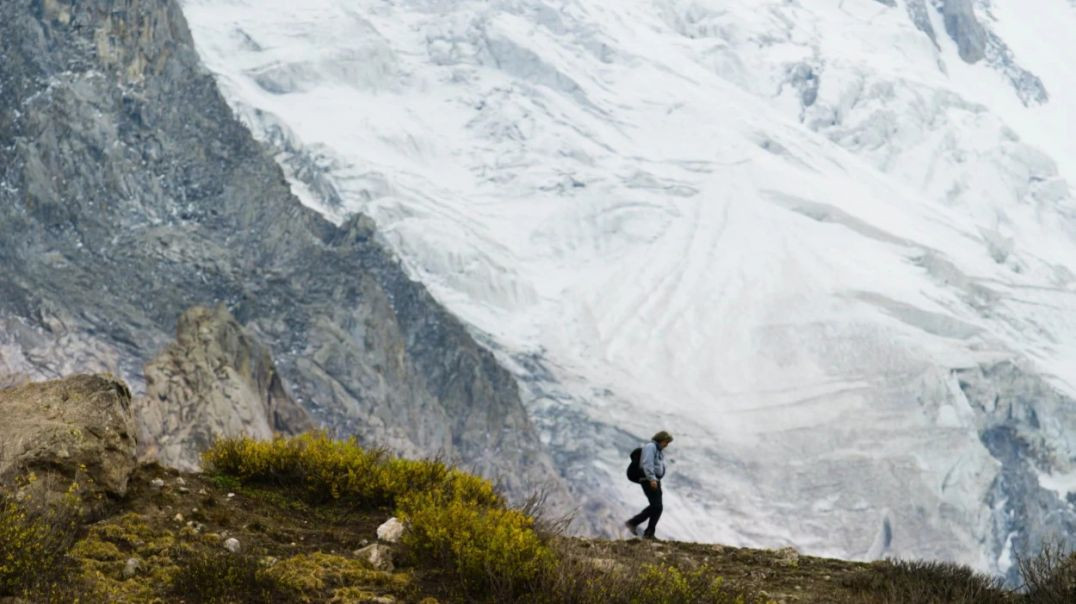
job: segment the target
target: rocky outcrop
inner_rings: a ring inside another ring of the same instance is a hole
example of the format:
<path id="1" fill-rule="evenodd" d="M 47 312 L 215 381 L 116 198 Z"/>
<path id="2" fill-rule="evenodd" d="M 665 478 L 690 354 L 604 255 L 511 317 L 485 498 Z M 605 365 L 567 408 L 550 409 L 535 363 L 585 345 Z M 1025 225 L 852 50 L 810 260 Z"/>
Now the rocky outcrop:
<path id="1" fill-rule="evenodd" d="M 410 280 L 380 241 L 371 221 L 358 215 L 337 226 L 301 205 L 291 193 L 280 168 L 234 117 L 209 74 L 200 66 L 181 12 L 172 0 L 16 0 L 0 3 L 0 264 L 0 369 L 39 380 L 76 371 L 110 370 L 123 376 L 138 395 L 146 390 L 142 368 L 171 342 L 177 318 L 191 306 L 224 304 L 239 322 L 270 349 L 280 376 L 296 401 L 332 430 L 411 455 L 441 454 L 489 476 L 503 476 L 505 487 L 519 494 L 557 478 L 519 399 L 516 382 L 420 285 Z"/>
<path id="2" fill-rule="evenodd" d="M 1020 65 L 1013 52 L 999 35 L 989 29 L 977 15 L 972 0 L 932 0 L 932 6 L 941 15 L 947 35 L 956 43 L 959 55 L 966 63 L 977 63 L 982 61 L 1005 76 L 1011 83 L 1018 97 L 1027 106 L 1046 103 L 1050 98 L 1045 86 L 1040 78 Z M 931 19 L 926 0 L 907 0 L 906 9 L 910 18 L 917 28 L 926 34 L 937 48 L 938 40 Z M 877 0 L 889 6 L 896 5 L 885 0 Z"/>
<path id="3" fill-rule="evenodd" d="M 977 415 L 981 441 L 999 465 L 999 471 L 990 489 L 986 503 L 993 512 L 991 519 L 993 551 L 1036 553 L 1049 543 L 1059 543 L 1069 550 L 1076 548 L 1076 487 L 1069 477 L 1076 475 L 1076 445 L 1067 427 L 1076 425 L 1076 402 L 1041 376 L 1014 362 L 1007 361 L 954 371 L 961 391 Z M 1019 566 L 1011 563 L 1005 570 L 1010 583 L 1020 584 Z"/>
<path id="4" fill-rule="evenodd" d="M 982 59 L 985 53 L 987 34 L 985 29 L 975 16 L 971 0 L 945 0 L 940 7 L 944 22 L 946 31 L 957 44 L 960 56 L 965 62 L 973 63 Z"/>
<path id="5" fill-rule="evenodd" d="M 88 503 L 100 504 L 108 497 L 120 497 L 126 493 L 129 476 L 136 466 L 134 428 L 131 410 L 131 395 L 125 383 L 109 376 L 97 375 L 80 375 L 61 380 L 27 384 L 0 391 L 0 484 L 43 487 L 49 491 L 64 492 L 75 482 Z"/>
<path id="6" fill-rule="evenodd" d="M 199 453 L 207 448 L 217 437 L 246 435 L 266 440 L 279 433 L 295 434 L 314 427 L 308 415 L 289 395 L 272 361 L 269 350 L 250 335 L 222 305 L 214 309 L 195 307 L 182 314 L 178 324 L 176 341 L 145 367 L 146 394 L 136 400 L 139 442 L 142 455 L 169 466 L 194 471 L 199 467 Z"/>

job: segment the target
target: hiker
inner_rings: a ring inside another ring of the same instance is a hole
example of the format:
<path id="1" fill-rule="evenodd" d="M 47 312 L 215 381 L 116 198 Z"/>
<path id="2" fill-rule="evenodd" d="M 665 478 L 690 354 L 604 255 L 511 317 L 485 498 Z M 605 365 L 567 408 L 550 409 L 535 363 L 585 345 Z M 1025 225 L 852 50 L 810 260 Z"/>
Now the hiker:
<path id="1" fill-rule="evenodd" d="M 661 480 L 665 473 L 665 465 L 663 451 L 674 438 L 666 431 L 660 431 L 653 436 L 650 442 L 643 446 L 639 456 L 638 471 L 641 475 L 639 480 L 649 505 L 641 512 L 626 522 L 625 526 L 635 535 L 638 527 L 644 520 L 649 520 L 643 536 L 647 539 L 655 539 L 655 529 L 663 511 L 662 500 Z"/>

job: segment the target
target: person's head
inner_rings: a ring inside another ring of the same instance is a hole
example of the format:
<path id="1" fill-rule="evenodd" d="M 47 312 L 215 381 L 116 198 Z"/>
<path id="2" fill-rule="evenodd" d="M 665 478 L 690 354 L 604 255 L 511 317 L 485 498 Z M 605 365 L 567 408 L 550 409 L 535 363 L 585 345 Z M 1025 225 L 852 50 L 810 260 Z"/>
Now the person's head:
<path id="1" fill-rule="evenodd" d="M 652 438 L 653 441 L 656 442 L 659 448 L 664 449 L 667 445 L 673 441 L 673 437 L 666 431 L 662 430 L 655 434 Z"/>

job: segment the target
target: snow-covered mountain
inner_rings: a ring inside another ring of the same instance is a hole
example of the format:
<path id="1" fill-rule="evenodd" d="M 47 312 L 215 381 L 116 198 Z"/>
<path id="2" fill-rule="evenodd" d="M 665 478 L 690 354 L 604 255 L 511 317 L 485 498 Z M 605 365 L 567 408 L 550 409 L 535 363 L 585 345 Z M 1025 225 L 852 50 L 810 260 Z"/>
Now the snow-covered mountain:
<path id="1" fill-rule="evenodd" d="M 622 475 L 627 449 L 661 427 L 676 435 L 663 527 L 669 536 L 744 545 L 794 545 L 808 552 L 856 558 L 896 555 L 951 559 L 1005 574 L 1016 553 L 1076 529 L 1076 204 L 1068 183 L 1076 174 L 1076 62 L 1076 3 L 1066 0 L 184 0 L 199 51 L 235 110 L 261 140 L 273 145 L 300 198 L 336 221 L 356 211 L 370 215 L 407 268 L 516 372 L 532 415 L 586 517 L 610 523 L 642 504 L 640 494 Z"/>

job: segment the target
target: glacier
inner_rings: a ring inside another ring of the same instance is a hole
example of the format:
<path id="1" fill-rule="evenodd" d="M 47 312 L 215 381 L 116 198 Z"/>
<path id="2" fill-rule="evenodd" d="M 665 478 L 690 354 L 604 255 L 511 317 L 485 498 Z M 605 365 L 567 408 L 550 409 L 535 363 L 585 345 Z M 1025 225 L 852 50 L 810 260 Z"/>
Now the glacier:
<path id="1" fill-rule="evenodd" d="M 1069 183 L 1076 174 L 1076 64 L 1066 59 L 1076 48 L 1076 4 L 1066 0 L 309 0 L 183 0 L 182 5 L 203 60 L 238 116 L 275 154 L 299 199 L 337 222 L 358 211 L 371 217 L 402 263 L 517 376 L 525 402 L 579 507 L 582 531 L 608 532 L 643 503 L 636 486 L 623 480 L 626 452 L 659 428 L 675 434 L 662 530 L 668 537 L 749 546 L 794 546 L 808 553 L 858 559 L 898 556 L 953 560 L 1001 575 L 1012 571 L 1013 557 L 1076 530 L 1076 206 Z"/>

